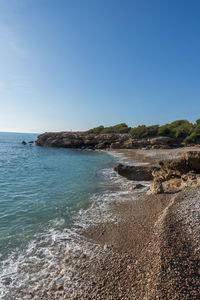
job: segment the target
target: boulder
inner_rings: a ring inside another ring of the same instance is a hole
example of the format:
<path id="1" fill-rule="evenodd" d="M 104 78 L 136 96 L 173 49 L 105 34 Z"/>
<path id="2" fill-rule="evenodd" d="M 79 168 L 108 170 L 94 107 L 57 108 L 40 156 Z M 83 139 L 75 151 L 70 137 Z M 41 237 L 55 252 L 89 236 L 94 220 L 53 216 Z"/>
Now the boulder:
<path id="1" fill-rule="evenodd" d="M 200 173 L 200 151 L 189 151 L 187 152 L 186 152 L 182 154 L 182 158 L 186 161 L 186 163 L 189 167 L 192 170 L 196 172 Z"/>
<path id="2" fill-rule="evenodd" d="M 191 171 L 188 173 L 183 175 L 181 179 L 182 179 L 183 184 L 185 184 L 187 186 L 192 186 L 197 185 L 198 181 L 197 173 L 193 172 L 195 171 Z"/>
<path id="3" fill-rule="evenodd" d="M 130 180 L 139 181 L 149 181 L 153 179 L 152 172 L 154 168 L 155 167 L 143 166 L 129 166 L 121 164 L 118 164 L 114 169 L 118 174 Z"/>
<path id="4" fill-rule="evenodd" d="M 148 194 L 160 194 L 164 193 L 162 182 L 161 180 L 154 180 L 151 185 L 150 190 L 149 189 Z"/>
<path id="5" fill-rule="evenodd" d="M 23 139 L 22 143 L 23 145 L 27 145 L 27 141 L 26 143 Z"/>
<path id="6" fill-rule="evenodd" d="M 159 167 L 154 169 L 152 173 L 153 177 L 153 182 L 150 189 L 150 193 L 161 193 L 165 191 L 176 191 L 181 189 L 187 186 L 193 186 L 198 184 L 200 176 L 200 151 L 190 151 L 182 154 L 180 158 L 165 160 L 159 162 Z"/>
<path id="7" fill-rule="evenodd" d="M 135 184 L 128 189 L 130 190 L 132 191 L 133 190 L 144 188 L 145 186 L 141 184 Z"/>

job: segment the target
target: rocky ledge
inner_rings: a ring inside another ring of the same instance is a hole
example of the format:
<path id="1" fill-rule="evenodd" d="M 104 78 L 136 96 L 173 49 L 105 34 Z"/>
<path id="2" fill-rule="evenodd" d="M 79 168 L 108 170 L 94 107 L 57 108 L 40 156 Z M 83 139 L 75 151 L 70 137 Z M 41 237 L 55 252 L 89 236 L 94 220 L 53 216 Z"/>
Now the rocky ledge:
<path id="1" fill-rule="evenodd" d="M 193 187 L 200 185 L 200 151 L 190 151 L 182 154 L 179 158 L 173 159 L 163 160 L 159 162 L 159 167 L 155 168 L 152 173 L 153 181 L 149 193 L 157 194 L 167 192 L 175 192 L 180 190 L 188 186 Z"/>
<path id="2" fill-rule="evenodd" d="M 128 180 L 141 181 L 149 181 L 153 180 L 153 176 L 152 173 L 154 169 L 154 167 L 148 166 L 131 166 L 120 164 L 113 169 L 118 173 L 118 174 L 128 179 Z"/>
<path id="3" fill-rule="evenodd" d="M 130 134 L 97 134 L 99 135 L 83 132 L 47 132 L 38 136 L 36 143 L 38 146 L 57 147 L 71 148 L 88 149 L 137 149 L 141 148 L 150 149 L 164 149 L 173 148 L 181 145 L 177 140 L 169 137 L 159 137 L 144 139 L 137 139 L 133 138 Z"/>
<path id="4" fill-rule="evenodd" d="M 118 174 L 130 180 L 137 181 L 152 181 L 150 189 L 147 193 L 150 194 L 173 193 L 181 190 L 186 187 L 195 187 L 200 186 L 200 151 L 190 151 L 182 153 L 178 158 L 162 160 L 158 163 L 159 167 L 154 165 L 144 166 L 130 166 L 121 164 L 117 165 L 114 169 Z M 134 184 L 134 189 L 136 188 Z"/>

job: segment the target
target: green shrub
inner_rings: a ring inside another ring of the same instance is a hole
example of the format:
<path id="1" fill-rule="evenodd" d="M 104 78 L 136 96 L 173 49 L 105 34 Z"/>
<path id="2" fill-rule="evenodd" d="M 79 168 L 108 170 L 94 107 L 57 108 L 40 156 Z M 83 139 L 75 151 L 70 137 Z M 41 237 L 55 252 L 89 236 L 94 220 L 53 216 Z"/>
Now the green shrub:
<path id="1" fill-rule="evenodd" d="M 127 125 L 128 124 L 122 123 L 112 126 L 104 128 L 101 133 L 105 134 L 106 133 L 128 133 L 130 129 Z"/>
<path id="2" fill-rule="evenodd" d="M 136 138 L 141 138 L 145 136 L 146 128 L 146 126 L 144 125 L 138 125 L 140 126 L 131 129 L 130 132 L 131 135 Z"/>
<path id="3" fill-rule="evenodd" d="M 200 143 L 200 122 L 196 122 L 196 126 L 195 124 L 193 130 L 191 134 L 185 138 L 185 142 L 188 143 Z"/>
<path id="4" fill-rule="evenodd" d="M 158 125 L 154 125 L 150 126 L 140 125 L 140 126 L 133 128 L 131 128 L 129 132 L 133 137 L 138 138 L 152 137 L 157 136 L 158 131 L 159 127 Z"/>
<path id="5" fill-rule="evenodd" d="M 159 125 L 154 125 L 146 127 L 146 137 L 152 137 L 157 135 L 159 127 Z"/>
<path id="6" fill-rule="evenodd" d="M 123 123 L 108 127 L 101 126 L 88 130 L 87 133 L 99 134 L 114 133 L 129 133 L 135 138 L 143 138 L 161 136 L 167 136 L 172 137 L 180 141 L 184 141 L 183 140 L 187 143 L 200 143 L 200 119 L 199 119 L 193 124 L 186 120 L 177 120 L 173 122 L 159 127 L 159 125 L 145 126 L 147 125 L 140 125 L 134 128 L 127 127 L 127 124 Z"/>
<path id="7" fill-rule="evenodd" d="M 130 129 L 127 125 L 128 124 L 122 123 L 118 124 L 113 126 L 107 127 L 102 126 L 102 125 L 92 129 L 88 130 L 87 133 L 99 134 L 112 133 L 128 133 Z"/>
<path id="8" fill-rule="evenodd" d="M 192 132 L 194 125 L 186 120 L 178 120 L 168 124 L 166 124 L 160 127 L 158 131 L 158 134 L 162 136 L 167 136 L 179 139 L 183 139 L 182 140 L 192 133 Z"/>
<path id="9" fill-rule="evenodd" d="M 200 125 L 200 119 L 197 119 L 196 121 L 196 125 Z"/>
<path id="10" fill-rule="evenodd" d="M 95 128 L 88 130 L 87 133 L 100 134 L 104 128 L 104 126 L 100 125 L 102 126 L 99 126 Z"/>
<path id="11" fill-rule="evenodd" d="M 161 126 L 158 131 L 158 135 L 165 136 L 170 136 L 171 135 L 170 124 L 166 124 L 162 126 Z"/>

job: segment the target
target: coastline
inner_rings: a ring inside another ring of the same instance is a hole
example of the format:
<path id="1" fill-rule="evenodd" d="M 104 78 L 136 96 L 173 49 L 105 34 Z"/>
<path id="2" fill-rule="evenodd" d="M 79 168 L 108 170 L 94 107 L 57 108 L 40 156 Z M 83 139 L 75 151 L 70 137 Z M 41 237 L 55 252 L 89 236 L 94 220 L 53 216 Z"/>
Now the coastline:
<path id="1" fill-rule="evenodd" d="M 68 231 L 56 241 L 54 251 L 50 254 L 55 256 L 57 260 L 57 267 L 48 268 L 50 276 L 42 272 L 40 264 L 35 266 L 38 277 L 33 285 L 21 287 L 17 295 L 15 290 L 11 291 L 10 295 L 3 299 L 125 299 L 171 299 L 197 299 L 200 292 L 199 279 L 199 249 L 198 222 L 190 222 L 195 208 L 197 221 L 199 216 L 196 207 L 200 202 L 200 191 L 196 189 L 188 189 L 176 194 L 148 195 L 144 191 L 123 193 L 106 204 L 105 210 L 99 210 L 96 214 L 91 214 L 91 218 L 97 218 L 96 222 L 91 222 L 88 227 L 82 227 L 77 224 L 77 234 L 71 233 L 73 237 L 73 244 L 69 248 L 67 241 L 70 236 Z M 149 155 L 145 158 L 144 152 L 126 150 L 118 151 L 127 163 L 135 161 L 152 164 L 165 155 L 168 157 L 169 151 L 176 156 L 184 149 L 176 150 L 151 150 L 143 150 Z M 196 193 L 199 197 L 196 202 Z M 188 198 L 193 199 L 188 203 Z"/>
<path id="2" fill-rule="evenodd" d="M 200 250 L 199 246 L 200 238 L 199 232 L 200 206 L 200 188 L 190 188 L 188 187 L 178 193 L 154 195 L 148 195 L 144 192 L 129 196 L 112 204 L 112 209 L 116 217 L 117 222 L 106 222 L 97 227 L 91 227 L 90 230 L 83 233 L 88 239 L 101 245 L 106 252 L 105 256 L 102 260 L 92 264 L 93 271 L 96 277 L 95 287 L 89 291 L 94 296 L 90 299 L 186 299 L 198 299 L 200 292 Z M 148 158 L 150 164 L 156 164 L 159 158 L 177 157 L 183 152 L 188 151 L 188 148 L 183 149 L 165 150 L 148 152 Z M 123 158 L 124 162 L 140 157 L 145 154 L 138 151 L 123 150 L 119 152 L 124 155 L 128 152 L 128 156 Z M 190 150 L 200 150 L 196 147 Z"/>
<path id="3" fill-rule="evenodd" d="M 121 161 L 123 163 L 131 165 L 134 161 L 134 166 L 136 162 L 137 163 L 141 165 L 145 164 L 154 165 L 156 166 L 160 160 L 170 159 L 173 158 L 177 158 L 181 153 L 189 151 L 199 151 L 200 147 L 195 146 L 193 147 L 185 147 L 170 149 L 147 149 L 149 150 L 143 149 L 115 149 L 104 151 L 108 153 L 110 153 L 116 157 L 118 157 Z"/>
<path id="4" fill-rule="evenodd" d="M 106 258 L 96 264 L 97 288 L 96 299 L 198 299 L 200 292 L 200 251 L 199 247 L 200 237 L 199 233 L 200 205 L 200 188 L 187 188 L 176 194 L 148 195 L 144 192 L 129 196 L 121 201 L 117 201 L 111 205 L 118 222 L 107 222 L 98 227 L 94 227 L 84 233 L 89 239 L 102 244 L 107 253 Z M 166 150 L 158 151 L 151 151 L 149 163 L 153 164 L 161 157 L 169 158 L 169 152 L 172 157 L 177 157 L 183 152 L 188 151 L 187 147 L 186 149 Z M 135 150 L 122 150 L 123 155 L 129 152 L 127 160 L 135 158 Z M 100 289 L 103 284 L 104 290 Z M 199 150 L 196 146 L 194 150 Z"/>

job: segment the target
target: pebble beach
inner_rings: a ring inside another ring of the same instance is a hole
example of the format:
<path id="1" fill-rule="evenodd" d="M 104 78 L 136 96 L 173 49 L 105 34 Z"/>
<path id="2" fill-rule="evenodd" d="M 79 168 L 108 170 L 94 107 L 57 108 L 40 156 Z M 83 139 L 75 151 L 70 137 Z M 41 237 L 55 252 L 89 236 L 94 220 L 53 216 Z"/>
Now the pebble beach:
<path id="1" fill-rule="evenodd" d="M 104 210 L 100 210 L 90 214 L 91 224 L 86 228 L 77 226 L 77 231 L 73 236 L 73 246 L 68 247 L 69 232 L 64 236 L 53 241 L 52 253 L 40 253 L 41 257 L 33 264 L 32 275 L 24 279 L 24 285 L 18 291 L 11 288 L 9 294 L 4 299 L 82 299 L 188 299 L 199 299 L 200 291 L 200 251 L 199 247 L 200 241 L 200 188 L 187 188 L 178 193 L 155 195 L 147 195 L 145 189 L 131 194 L 125 194 L 109 202 Z M 57 263 L 51 266 L 49 258 L 52 254 Z M 42 269 L 39 263 L 42 262 Z"/>

